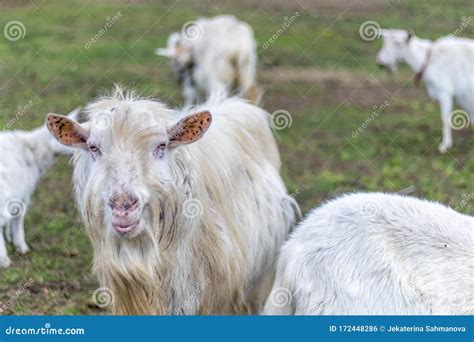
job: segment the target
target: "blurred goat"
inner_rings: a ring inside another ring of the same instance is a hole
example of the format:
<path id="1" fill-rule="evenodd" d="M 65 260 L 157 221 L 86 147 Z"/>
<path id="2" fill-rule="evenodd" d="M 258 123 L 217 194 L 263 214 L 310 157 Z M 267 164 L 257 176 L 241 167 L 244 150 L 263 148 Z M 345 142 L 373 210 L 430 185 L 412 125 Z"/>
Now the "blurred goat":
<path id="1" fill-rule="evenodd" d="M 417 73 L 415 80 L 424 80 L 429 96 L 433 99 L 439 101 L 443 126 L 442 134 L 443 138 L 439 147 L 440 153 L 444 153 L 453 145 L 451 128 L 462 128 L 474 120 L 474 41 L 466 38 L 458 38 L 450 36 L 441 38 L 435 41 L 421 39 L 406 30 L 394 29 L 382 30 L 383 44 L 382 48 L 378 53 L 376 59 L 377 64 L 386 67 L 391 71 L 396 71 L 397 62 L 405 62 Z M 453 100 L 468 113 L 461 113 L 457 116 L 453 116 Z"/>
<path id="2" fill-rule="evenodd" d="M 31 131 L 24 131 L 20 130 L 0 132 L 0 148 L 2 152 L 0 164 L 0 267 L 8 267 L 11 263 L 8 256 L 5 242 L 3 228 L 6 227 L 5 235 L 8 242 L 12 242 L 18 252 L 23 254 L 28 252 L 29 248 L 25 240 L 24 221 L 27 209 L 30 203 L 30 199 L 40 178 L 51 168 L 59 154 L 72 154 L 73 150 L 58 143 L 44 125 Z M 69 118 L 77 120 L 79 108 L 69 114 Z"/>
<path id="3" fill-rule="evenodd" d="M 255 83 L 257 58 L 255 41 L 252 28 L 247 24 L 230 15 L 224 15 L 211 18 L 201 18 L 194 22 L 190 22 L 184 25 L 181 33 L 175 32 L 170 35 L 168 39 L 167 48 L 155 48 L 155 54 L 170 58 L 173 70 L 183 87 L 184 105 L 188 106 L 214 93 L 226 97 L 234 92 L 254 103 L 258 102 L 260 98 L 260 91 Z"/>

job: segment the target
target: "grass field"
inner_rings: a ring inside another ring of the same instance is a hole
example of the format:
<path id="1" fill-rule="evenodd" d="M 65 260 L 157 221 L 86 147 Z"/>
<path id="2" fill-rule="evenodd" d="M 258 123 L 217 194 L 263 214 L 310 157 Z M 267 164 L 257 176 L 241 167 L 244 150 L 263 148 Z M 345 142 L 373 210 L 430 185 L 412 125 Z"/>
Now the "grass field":
<path id="1" fill-rule="evenodd" d="M 454 146 L 445 156 L 437 152 L 442 133 L 438 105 L 427 97 L 423 87 L 417 88 L 413 85 L 411 71 L 405 66 L 392 79 L 376 68 L 374 57 L 381 44 L 379 39 L 368 43 L 359 37 L 359 26 L 366 21 L 374 20 L 384 27 L 412 28 L 420 37 L 433 38 L 452 33 L 462 25 L 463 18 L 474 14 L 474 3 L 470 0 L 437 1 L 385 0 L 262 1 L 258 0 L 224 1 L 117 1 L 107 0 L 85 1 L 10 1 L 0 0 L 0 29 L 13 20 L 20 21 L 25 27 L 26 36 L 13 42 L 0 35 L 0 128 L 14 119 L 13 129 L 29 129 L 41 125 L 47 112 L 65 113 L 110 89 L 115 81 L 148 94 L 152 94 L 172 105 L 179 106 L 182 98 L 167 61 L 152 54 L 154 48 L 165 45 L 169 32 L 181 29 L 182 24 L 197 17 L 227 13 L 234 14 L 252 25 L 259 45 L 259 81 L 265 90 L 262 106 L 270 112 L 282 110 L 291 113 L 291 127 L 274 131 L 280 146 L 283 163 L 282 173 L 290 192 L 295 192 L 304 212 L 337 194 L 353 191 L 400 191 L 442 202 L 464 213 L 474 214 L 474 132 L 472 127 L 454 132 Z M 0 271 L 0 310 L 5 314 L 86 314 L 103 312 L 91 304 L 91 294 L 99 286 L 91 274 L 91 249 L 75 209 L 70 178 L 71 168 L 66 158 L 62 158 L 40 182 L 26 220 L 27 241 L 33 250 L 25 256 L 8 249 L 13 263 L 9 269 Z M 120 17 L 95 43 L 87 44 L 116 14 Z M 377 109 L 379 113 L 360 134 L 353 134 Z M 463 29 L 462 36 L 474 38 L 474 22 Z M 283 33 L 275 34 L 292 15 L 298 17 Z M 274 34 L 279 36 L 272 43 L 267 43 Z M 25 106 L 29 109 L 22 115 L 18 115 Z"/>

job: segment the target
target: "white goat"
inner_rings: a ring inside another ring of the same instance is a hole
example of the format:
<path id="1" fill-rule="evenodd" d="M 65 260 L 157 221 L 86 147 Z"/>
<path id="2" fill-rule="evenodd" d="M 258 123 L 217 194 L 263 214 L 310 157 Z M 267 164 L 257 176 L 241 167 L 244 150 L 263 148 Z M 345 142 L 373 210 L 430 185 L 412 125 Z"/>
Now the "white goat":
<path id="1" fill-rule="evenodd" d="M 452 145 L 452 136 L 451 127 L 467 126 L 468 121 L 474 122 L 474 41 L 466 38 L 458 38 L 450 36 L 441 38 L 433 42 L 429 40 L 419 38 L 405 30 L 395 29 L 382 30 L 383 44 L 382 49 L 377 53 L 376 61 L 379 65 L 388 67 L 390 71 L 395 71 L 398 62 L 406 62 L 417 74 L 417 78 L 423 79 L 430 97 L 435 100 L 439 101 L 443 126 L 442 134 L 443 138 L 439 148 L 440 152 L 445 153 Z M 462 117 L 452 117 L 453 100 L 468 113 Z"/>
<path id="2" fill-rule="evenodd" d="M 23 254 L 28 252 L 29 248 L 25 241 L 24 222 L 26 211 L 30 203 L 30 199 L 40 178 L 51 168 L 59 154 L 72 154 L 73 150 L 58 143 L 43 125 L 31 131 L 25 131 L 17 130 L 0 132 L 0 149 L 2 154 L 0 165 L 0 267 L 8 267 L 11 263 L 8 256 L 5 242 L 3 228 L 6 227 L 5 235 L 8 241 L 13 243 L 17 251 Z M 79 108 L 69 114 L 70 119 L 77 119 Z"/>
<path id="3" fill-rule="evenodd" d="M 272 293 L 266 303 L 264 313 L 269 314 L 360 315 L 400 315 L 457 314 L 474 315 L 474 218 L 457 212 L 442 205 L 409 197 L 380 193 L 348 195 L 332 201 L 312 211 L 304 221 L 297 227 L 283 247 L 278 262 L 276 279 Z"/>
<path id="4" fill-rule="evenodd" d="M 155 54 L 170 58 L 172 67 L 179 81 L 183 87 L 183 94 L 186 106 L 196 103 L 202 95 L 207 96 L 217 93 L 226 96 L 236 91 L 242 96 L 256 103 L 259 99 L 260 95 L 255 83 L 257 58 L 256 53 L 256 45 L 252 28 L 247 24 L 230 15 L 224 15 L 211 18 L 202 18 L 184 25 L 181 33 L 174 32 L 169 36 L 167 47 L 155 49 Z"/>
<path id="5" fill-rule="evenodd" d="M 113 312 L 121 314 L 195 314 L 246 313 L 261 306 L 269 292 L 274 271 L 268 264 L 276 255 L 294 219 L 294 208 L 279 174 L 280 160 L 275 140 L 269 127 L 269 113 L 237 99 L 230 99 L 180 119 L 178 113 L 153 100 L 141 99 L 132 93 L 125 94 L 119 88 L 111 98 L 102 99 L 88 106 L 89 123 L 81 125 L 61 115 L 49 114 L 46 124 L 61 143 L 79 148 L 74 158 L 74 182 L 78 204 L 94 248 L 94 271 L 98 276 L 101 285 L 110 289 L 114 295 Z"/>

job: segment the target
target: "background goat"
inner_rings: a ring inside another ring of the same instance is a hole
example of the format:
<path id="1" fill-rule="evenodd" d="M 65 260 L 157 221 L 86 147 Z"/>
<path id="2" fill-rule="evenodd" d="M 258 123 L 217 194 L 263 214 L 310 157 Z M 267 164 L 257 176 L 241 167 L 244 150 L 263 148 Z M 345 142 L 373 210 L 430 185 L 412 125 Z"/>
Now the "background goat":
<path id="1" fill-rule="evenodd" d="M 474 270 L 474 217 L 460 214 L 449 208 L 439 204 L 408 197 L 378 193 L 348 195 L 330 202 L 312 211 L 296 229 L 284 246 L 278 262 L 276 279 L 274 287 L 265 307 L 265 314 L 367 315 L 399 315 L 456 314 L 472 315 L 474 311 L 474 283 L 472 277 Z"/>
<path id="2" fill-rule="evenodd" d="M 439 101 L 443 126 L 443 138 L 439 148 L 440 152 L 445 153 L 452 145 L 452 137 L 451 126 L 456 125 L 456 120 L 461 120 L 461 126 L 465 122 L 474 121 L 474 41 L 466 38 L 458 38 L 450 36 L 441 38 L 433 42 L 429 40 L 419 38 L 405 30 L 392 29 L 388 30 L 382 30 L 383 46 L 377 55 L 376 61 L 379 65 L 388 67 L 390 71 L 395 71 L 398 61 L 406 62 L 414 71 L 418 73 L 417 77 L 422 78 L 426 86 L 429 96 L 433 99 Z M 452 117 L 453 101 L 467 111 L 465 117 Z"/>
<path id="3" fill-rule="evenodd" d="M 260 95 L 255 83 L 257 58 L 256 53 L 256 45 L 252 28 L 247 24 L 230 15 L 223 15 L 210 18 L 201 18 L 187 26 L 183 26 L 183 31 L 179 33 L 175 32 L 169 36 L 166 48 L 159 48 L 155 50 L 155 54 L 170 58 L 173 70 L 183 87 L 183 95 L 185 99 L 185 106 L 189 106 L 199 100 L 200 95 L 208 96 L 214 93 L 222 94 L 226 96 L 235 91 L 240 95 L 255 103 L 259 101 Z"/>
<path id="4" fill-rule="evenodd" d="M 280 161 L 276 143 L 271 132 L 267 112 L 233 98 L 179 120 L 178 114 L 156 101 L 142 99 L 132 94 L 125 95 L 119 90 L 111 97 L 88 105 L 89 124 L 80 125 L 60 115 L 50 114 L 46 124 L 61 143 L 79 148 L 74 160 L 74 182 L 78 204 L 94 248 L 94 269 L 102 286 L 108 287 L 114 294 L 114 312 L 122 314 L 199 314 L 246 313 L 260 305 L 270 289 L 273 271 L 267 264 L 275 257 L 294 219 L 293 200 L 288 195 L 279 174 Z"/>
<path id="5" fill-rule="evenodd" d="M 5 235 L 8 241 L 13 243 L 17 251 L 23 254 L 28 252 L 29 248 L 25 240 L 24 221 L 27 209 L 30 203 L 30 199 L 40 178 L 51 168 L 59 154 L 72 154 L 73 150 L 58 143 L 44 125 L 31 131 L 14 130 L 0 132 L 0 149 L 2 153 L 0 165 L 0 217 L 0 267 L 8 267 L 10 263 L 4 238 L 3 228 L 6 228 Z M 69 119 L 78 119 L 79 108 L 69 114 Z"/>

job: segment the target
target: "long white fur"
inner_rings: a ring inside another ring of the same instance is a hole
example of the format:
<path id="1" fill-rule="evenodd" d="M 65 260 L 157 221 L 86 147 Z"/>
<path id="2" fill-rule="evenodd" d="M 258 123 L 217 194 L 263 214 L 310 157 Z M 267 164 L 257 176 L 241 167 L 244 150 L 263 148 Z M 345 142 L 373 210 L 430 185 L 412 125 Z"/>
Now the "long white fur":
<path id="1" fill-rule="evenodd" d="M 280 162 L 277 146 L 269 126 L 269 114 L 262 109 L 233 98 L 194 110 L 208 109 L 213 115 L 212 124 L 201 140 L 166 152 L 162 160 L 156 161 L 151 156 L 154 144 L 159 143 L 165 128 L 177 121 L 183 114 L 169 109 L 158 101 L 142 99 L 132 93 L 125 94 L 119 90 L 110 98 L 103 99 L 87 106 L 92 129 L 88 138 L 104 150 L 100 161 L 94 161 L 86 150 L 80 149 L 74 157 L 74 181 L 78 206 L 84 219 L 94 250 L 94 270 L 102 286 L 109 288 L 114 294 L 113 312 L 121 314 L 207 314 L 255 312 L 263 303 L 270 290 L 274 271 L 270 266 L 295 219 L 294 201 L 287 193 L 279 174 Z M 148 203 L 140 223 L 143 229 L 139 235 L 127 238 L 119 237 L 109 223 L 110 211 L 106 203 L 114 188 L 121 184 L 130 188 Z M 192 218 L 184 216 L 185 202 L 191 198 L 202 203 L 202 215 Z M 105 116 L 112 119 L 110 127 L 98 129 L 95 122 Z M 139 137 L 138 132 L 146 132 L 151 126 L 154 133 Z"/>
<path id="2" fill-rule="evenodd" d="M 439 148 L 440 152 L 444 153 L 453 145 L 451 126 L 453 106 L 454 101 L 470 115 L 471 124 L 474 124 L 474 40 L 449 36 L 443 37 L 435 41 L 421 39 L 414 35 L 410 37 L 407 31 L 396 29 L 382 30 L 383 46 L 377 55 L 376 60 L 378 64 L 387 66 L 394 71 L 398 62 L 405 62 L 416 72 L 420 71 L 427 60 L 426 68 L 423 73 L 423 79 L 430 97 L 435 100 L 439 101 L 443 126 L 442 133 L 443 138 Z M 427 59 L 429 52 L 431 56 Z"/>
<path id="3" fill-rule="evenodd" d="M 30 204 L 30 199 L 40 178 L 52 167 L 58 155 L 63 154 L 72 154 L 73 150 L 58 143 L 45 127 L 41 126 L 31 131 L 16 130 L 0 132 L 0 149 L 2 154 L 0 165 L 0 267 L 8 267 L 11 263 L 8 256 L 4 236 L 11 242 L 20 253 L 27 253 L 29 248 L 25 240 L 24 223 L 27 208 Z M 79 108 L 69 114 L 70 118 L 77 119 L 79 112 Z"/>
<path id="4" fill-rule="evenodd" d="M 200 18 L 188 29 L 197 36 L 188 39 L 186 33 L 172 33 L 169 38 L 167 48 L 160 48 L 155 50 L 155 54 L 171 58 L 173 66 L 179 70 L 184 70 L 186 63 L 194 63 L 191 75 L 183 75 L 183 95 L 185 99 L 185 106 L 191 105 L 214 93 L 221 93 L 227 96 L 237 90 L 238 95 L 250 97 L 257 103 L 259 94 L 250 94 L 257 92 L 255 84 L 257 59 L 256 50 L 256 44 L 251 26 L 231 15 L 221 15 L 211 18 Z"/>
<path id="5" fill-rule="evenodd" d="M 310 315 L 389 315 L 474 314 L 474 218 L 457 212 L 440 204 L 405 196 L 379 193 L 360 193 L 341 197 L 313 210 L 297 227 L 283 247 L 278 263 L 276 280 L 271 295 L 266 303 L 264 313 L 272 315 L 285 314 Z M 286 294 L 285 301 L 278 297 L 280 292 Z"/>

